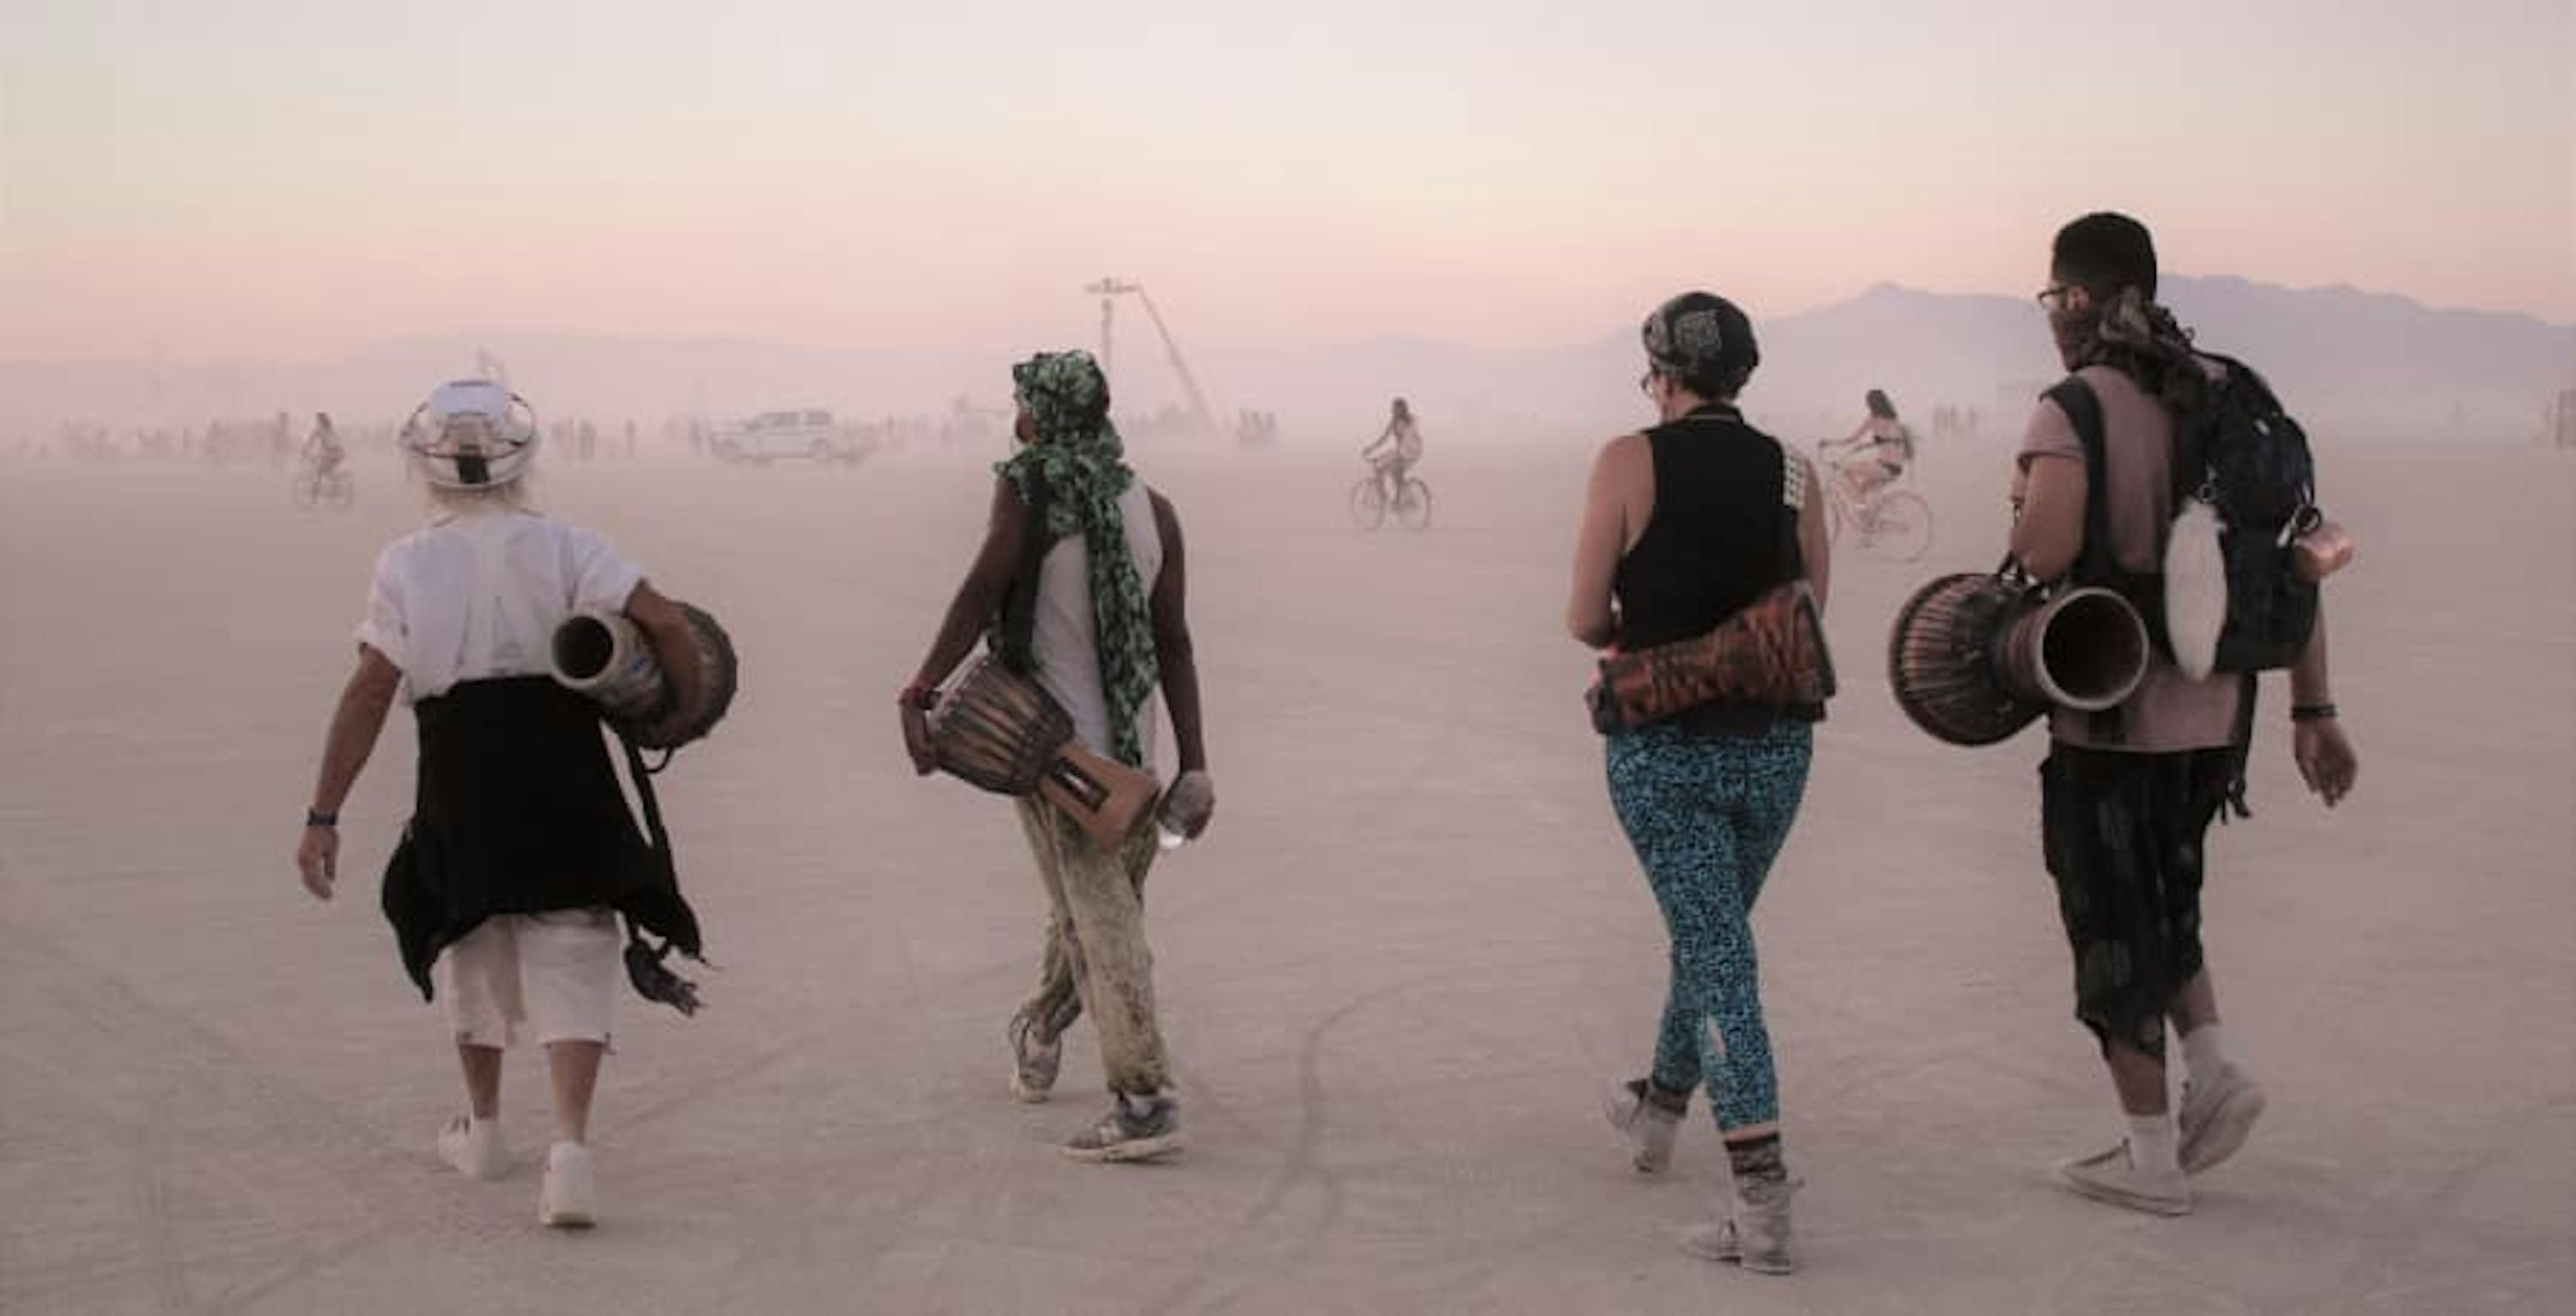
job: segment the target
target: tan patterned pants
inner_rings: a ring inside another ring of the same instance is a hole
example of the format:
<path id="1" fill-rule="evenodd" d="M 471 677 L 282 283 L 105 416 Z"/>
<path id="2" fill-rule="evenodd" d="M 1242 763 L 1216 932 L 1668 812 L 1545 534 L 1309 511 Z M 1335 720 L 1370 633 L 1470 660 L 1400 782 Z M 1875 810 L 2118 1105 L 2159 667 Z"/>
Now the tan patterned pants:
<path id="1" fill-rule="evenodd" d="M 1168 1085 L 1166 1059 L 1154 1009 L 1151 954 L 1143 930 L 1142 885 L 1157 852 L 1150 827 L 1118 852 L 1099 847 L 1076 823 L 1044 799 L 1030 795 L 1017 805 L 1051 905 L 1039 987 L 1023 1008 L 1042 1040 L 1054 1041 L 1087 1009 L 1097 1030 L 1107 1085 L 1110 1091 L 1138 1095 L 1160 1091 Z"/>

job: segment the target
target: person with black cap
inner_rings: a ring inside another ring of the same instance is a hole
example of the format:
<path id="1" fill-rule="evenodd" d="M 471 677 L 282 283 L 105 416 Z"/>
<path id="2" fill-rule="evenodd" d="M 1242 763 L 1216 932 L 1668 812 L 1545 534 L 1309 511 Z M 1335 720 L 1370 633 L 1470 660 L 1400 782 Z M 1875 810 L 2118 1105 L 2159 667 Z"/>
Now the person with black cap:
<path id="1" fill-rule="evenodd" d="M 1771 1274 L 1791 1271 L 1789 1200 L 1770 1038 L 1763 1018 L 1749 913 L 1800 806 L 1819 707 L 1712 702 L 1607 738 L 1609 793 L 1671 932 L 1670 986 L 1649 1074 L 1611 1089 L 1608 1117 L 1630 1140 L 1633 1165 L 1646 1174 L 1665 1168 L 1692 1089 L 1705 1085 L 1733 1170 L 1733 1211 L 1683 1237 L 1686 1251 Z M 1760 360 L 1749 319 L 1733 303 L 1707 292 L 1687 292 L 1663 304 L 1643 326 L 1648 369 L 1640 383 L 1662 423 L 1607 442 L 1594 461 L 1574 567 L 1567 626 L 1590 648 L 1636 650 L 1700 636 L 1775 587 L 1805 577 L 1821 609 L 1830 562 L 1811 462 L 1745 422 L 1735 400 Z"/>

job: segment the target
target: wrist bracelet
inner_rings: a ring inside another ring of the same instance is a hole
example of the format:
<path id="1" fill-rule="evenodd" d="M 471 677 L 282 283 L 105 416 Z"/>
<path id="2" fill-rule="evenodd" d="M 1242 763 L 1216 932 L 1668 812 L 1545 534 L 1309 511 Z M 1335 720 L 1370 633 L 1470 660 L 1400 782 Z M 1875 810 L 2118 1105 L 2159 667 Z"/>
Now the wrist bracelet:
<path id="1" fill-rule="evenodd" d="M 308 808 L 305 823 L 305 827 L 337 828 L 337 811 L 328 813 Z"/>
<path id="2" fill-rule="evenodd" d="M 2309 704 L 2293 704 L 2291 711 L 2291 719 L 2294 723 L 2337 719 L 2337 706 L 2331 702 Z"/>

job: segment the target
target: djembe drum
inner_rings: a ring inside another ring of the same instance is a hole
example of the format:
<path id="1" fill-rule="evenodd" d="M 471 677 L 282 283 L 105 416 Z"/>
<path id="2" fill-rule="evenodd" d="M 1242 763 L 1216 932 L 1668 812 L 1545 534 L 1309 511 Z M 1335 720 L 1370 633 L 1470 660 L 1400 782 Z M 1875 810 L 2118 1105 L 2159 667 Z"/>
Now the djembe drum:
<path id="1" fill-rule="evenodd" d="M 2083 711 L 2102 711 L 2126 701 L 2144 677 L 2150 654 L 2144 621 L 2126 599 L 2109 590 L 2085 586 L 2038 598 L 2025 583 L 2003 573 L 1946 575 L 1927 584 L 1903 605 L 1890 632 L 1889 665 L 1891 686 L 1901 708 L 1920 728 L 1948 743 L 1979 747 L 2008 739 L 2053 705 Z"/>
<path id="2" fill-rule="evenodd" d="M 660 664 L 639 627 L 622 613 L 603 609 L 584 610 L 558 625 L 550 644 L 550 672 L 559 683 L 598 702 L 608 719 L 641 749 L 672 749 L 705 736 L 728 711 L 738 686 L 738 659 L 726 631 L 705 611 L 685 602 L 678 603 L 699 659 L 700 689 L 696 716 L 681 725 L 661 726 L 675 700 Z"/>
<path id="3" fill-rule="evenodd" d="M 1092 753 L 1075 739 L 1071 716 L 1041 687 L 988 656 L 978 659 L 939 699 L 928 720 L 935 766 L 986 791 L 1013 796 L 1040 795 L 1070 815 L 1096 843 L 1113 848 L 1125 844 L 1144 823 L 1159 791 L 1153 775 Z"/>

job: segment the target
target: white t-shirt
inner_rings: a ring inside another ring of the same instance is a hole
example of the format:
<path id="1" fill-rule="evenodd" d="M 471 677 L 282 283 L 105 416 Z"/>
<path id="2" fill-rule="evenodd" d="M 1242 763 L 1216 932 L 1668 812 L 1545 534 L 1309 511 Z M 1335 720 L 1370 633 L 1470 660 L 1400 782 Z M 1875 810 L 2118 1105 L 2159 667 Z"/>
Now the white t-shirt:
<path id="1" fill-rule="evenodd" d="M 358 641 L 378 650 L 404 673 L 402 696 L 407 703 L 442 695 L 459 681 L 548 673 L 552 632 L 571 614 L 587 608 L 622 609 L 644 576 L 596 535 L 525 510 L 497 507 L 447 514 L 387 547 L 379 557 Z"/>

